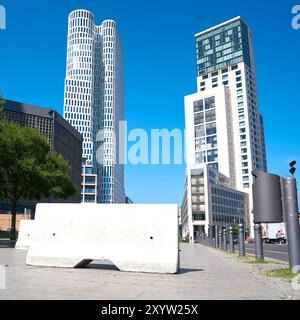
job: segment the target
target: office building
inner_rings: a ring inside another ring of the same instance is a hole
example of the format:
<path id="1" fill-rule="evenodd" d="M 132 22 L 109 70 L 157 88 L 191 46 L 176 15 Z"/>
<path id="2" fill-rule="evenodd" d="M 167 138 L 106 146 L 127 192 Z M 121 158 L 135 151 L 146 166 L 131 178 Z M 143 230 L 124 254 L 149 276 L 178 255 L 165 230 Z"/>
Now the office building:
<path id="1" fill-rule="evenodd" d="M 205 233 L 208 234 L 209 226 L 216 226 L 237 225 L 240 223 L 245 223 L 248 216 L 248 194 L 237 190 L 230 187 L 230 179 L 207 164 L 196 165 L 187 167 L 185 186 L 185 192 L 181 208 L 181 216 L 182 234 L 184 238 L 195 240 L 199 234 Z"/>
<path id="2" fill-rule="evenodd" d="M 34 128 L 48 141 L 51 151 L 62 155 L 65 160 L 69 163 L 70 167 L 69 176 L 77 190 L 77 193 L 72 197 L 68 199 L 60 199 L 59 202 L 71 202 L 79 203 L 81 199 L 80 193 L 81 187 L 81 164 L 82 142 L 82 137 L 58 112 L 53 109 L 43 108 L 10 100 L 6 100 L 3 109 L 5 118 L 14 123 L 23 126 Z M 20 204 L 18 208 L 18 212 L 23 212 L 25 207 L 34 210 L 35 204 L 31 203 L 29 204 Z M 7 210 L 10 208 L 6 203 L 2 203 L 0 209 Z M 48 199 L 49 201 L 53 202 L 53 199 Z"/>
<path id="3" fill-rule="evenodd" d="M 251 174 L 252 170 L 267 171 L 263 123 L 263 119 L 258 110 L 258 104 L 252 40 L 252 33 L 240 16 L 199 33 L 195 35 L 197 67 L 197 93 L 185 97 L 186 144 L 187 172 L 190 166 L 206 164 L 228 177 L 229 187 L 249 194 L 249 207 L 250 213 L 247 223 L 249 230 L 253 235 L 252 192 L 252 186 L 253 178 Z"/>
<path id="4" fill-rule="evenodd" d="M 64 117 L 83 137 L 82 168 L 82 202 L 115 203 L 125 203 L 124 178 L 124 167 L 121 163 L 119 152 L 120 147 L 119 134 L 119 122 L 124 119 L 124 108 L 122 62 L 122 50 L 115 22 L 111 20 L 104 20 L 100 26 L 96 26 L 94 14 L 85 10 L 74 10 L 69 16 L 66 77 L 65 82 Z"/>

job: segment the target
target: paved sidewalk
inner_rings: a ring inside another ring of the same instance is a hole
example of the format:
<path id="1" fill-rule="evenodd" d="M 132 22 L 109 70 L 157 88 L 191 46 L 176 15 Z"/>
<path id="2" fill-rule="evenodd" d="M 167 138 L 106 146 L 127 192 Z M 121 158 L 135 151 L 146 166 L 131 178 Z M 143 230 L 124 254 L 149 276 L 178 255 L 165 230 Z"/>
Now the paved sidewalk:
<path id="1" fill-rule="evenodd" d="M 0 265 L 6 265 L 7 283 L 6 290 L 0 290 L 0 300 L 5 299 L 112 299 L 128 299 L 132 300 L 141 299 L 168 299 L 172 300 L 201 299 L 300 299 L 300 292 L 294 291 L 289 283 L 284 281 L 266 277 L 260 274 L 257 266 L 242 263 L 234 256 L 199 245 L 181 244 L 181 273 L 176 275 L 147 274 L 119 272 L 114 266 L 107 262 L 95 261 L 89 267 L 80 269 L 66 269 L 26 266 L 25 262 L 26 252 L 8 248 L 0 248 Z M 268 266 L 273 268 L 283 267 L 279 265 Z"/>

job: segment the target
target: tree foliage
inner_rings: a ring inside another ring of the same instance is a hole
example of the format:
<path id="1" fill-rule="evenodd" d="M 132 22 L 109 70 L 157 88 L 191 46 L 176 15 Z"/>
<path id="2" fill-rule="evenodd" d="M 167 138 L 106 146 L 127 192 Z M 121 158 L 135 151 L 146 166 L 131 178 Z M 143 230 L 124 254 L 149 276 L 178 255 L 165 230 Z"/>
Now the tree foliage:
<path id="1" fill-rule="evenodd" d="M 2 118 L 0 121 L 0 198 L 9 200 L 11 202 L 13 215 L 12 232 L 15 233 L 15 220 L 17 203 L 20 199 L 32 201 L 39 201 L 46 198 L 67 198 L 73 195 L 76 190 L 68 176 L 69 166 L 62 156 L 50 153 L 50 147 L 48 143 L 34 128 L 22 127 L 7 121 Z"/>

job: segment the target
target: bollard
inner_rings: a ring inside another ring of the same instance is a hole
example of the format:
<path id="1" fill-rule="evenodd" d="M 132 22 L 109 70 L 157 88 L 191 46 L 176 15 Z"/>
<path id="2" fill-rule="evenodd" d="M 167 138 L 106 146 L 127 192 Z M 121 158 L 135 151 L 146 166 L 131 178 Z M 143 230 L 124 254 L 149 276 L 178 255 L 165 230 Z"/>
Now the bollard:
<path id="1" fill-rule="evenodd" d="M 213 226 L 210 226 L 210 235 L 209 246 L 213 247 Z"/>
<path id="2" fill-rule="evenodd" d="M 219 229 L 217 225 L 215 227 L 215 234 L 214 232 L 215 238 L 215 248 L 218 248 L 219 244 Z"/>
<path id="3" fill-rule="evenodd" d="M 211 247 L 213 247 L 214 249 L 215 245 L 215 234 L 214 236 L 215 232 L 215 227 L 213 226 L 211 226 Z"/>
<path id="4" fill-rule="evenodd" d="M 255 246 L 255 255 L 256 259 L 264 260 L 263 248 L 262 233 L 262 228 L 261 224 L 255 224 L 254 227 L 255 240 L 254 238 Z"/>
<path id="5" fill-rule="evenodd" d="M 296 182 L 296 178 L 285 178 L 282 180 L 283 192 L 283 203 L 285 219 L 287 224 L 288 249 L 289 257 L 289 264 L 290 270 L 294 273 L 298 273 L 300 264 L 300 231 L 298 213 L 298 204 Z"/>
<path id="6" fill-rule="evenodd" d="M 228 250 L 227 237 L 227 230 L 225 226 L 223 229 L 223 250 L 226 251 Z"/>
<path id="7" fill-rule="evenodd" d="M 243 224 L 239 224 L 238 229 L 239 227 L 239 256 L 245 256 L 245 239 L 244 228 Z"/>
<path id="8" fill-rule="evenodd" d="M 219 242 L 219 248 L 222 249 L 222 229 L 220 229 L 219 234 L 219 239 L 218 244 Z"/>
<path id="9" fill-rule="evenodd" d="M 229 251 L 232 253 L 234 253 L 234 249 L 233 236 L 233 229 L 231 225 L 229 228 Z"/>

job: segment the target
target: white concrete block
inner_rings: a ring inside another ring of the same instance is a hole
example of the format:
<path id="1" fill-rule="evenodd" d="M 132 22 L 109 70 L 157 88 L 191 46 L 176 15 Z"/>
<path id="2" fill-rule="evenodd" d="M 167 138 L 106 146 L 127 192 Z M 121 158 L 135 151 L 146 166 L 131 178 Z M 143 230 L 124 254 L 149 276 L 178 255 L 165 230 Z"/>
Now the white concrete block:
<path id="1" fill-rule="evenodd" d="M 178 221 L 178 205 L 107 204 L 85 204 L 38 204 L 36 209 L 34 237 L 26 261 L 29 265 L 64 267 L 77 267 L 87 264 L 93 260 L 109 260 L 122 271 L 166 273 L 176 273 L 179 268 Z"/>
<path id="2" fill-rule="evenodd" d="M 15 249 L 22 250 L 29 250 L 30 247 L 32 243 L 34 232 L 34 227 L 35 221 L 33 220 L 22 220 L 21 219 L 19 228 L 18 239 L 15 248 Z"/>

